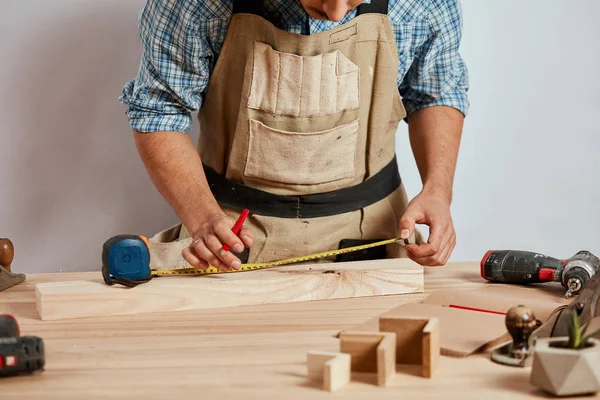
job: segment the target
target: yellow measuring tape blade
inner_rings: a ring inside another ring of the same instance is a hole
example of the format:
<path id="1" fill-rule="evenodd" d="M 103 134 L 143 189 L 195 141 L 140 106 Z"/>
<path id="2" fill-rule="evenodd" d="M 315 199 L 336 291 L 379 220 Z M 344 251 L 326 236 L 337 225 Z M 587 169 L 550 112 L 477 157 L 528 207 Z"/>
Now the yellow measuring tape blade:
<path id="1" fill-rule="evenodd" d="M 231 273 L 255 270 L 313 260 L 352 252 L 380 246 L 390 244 L 397 242 L 401 242 L 405 245 L 409 243 L 406 239 L 395 238 L 341 249 L 327 251 L 319 253 L 276 261 L 264 263 L 254 263 L 242 264 L 239 270 L 233 270 L 221 271 L 212 266 L 206 269 L 187 268 L 183 269 L 163 270 L 154 270 L 150 272 L 155 276 L 166 275 L 201 275 L 214 274 Z"/>

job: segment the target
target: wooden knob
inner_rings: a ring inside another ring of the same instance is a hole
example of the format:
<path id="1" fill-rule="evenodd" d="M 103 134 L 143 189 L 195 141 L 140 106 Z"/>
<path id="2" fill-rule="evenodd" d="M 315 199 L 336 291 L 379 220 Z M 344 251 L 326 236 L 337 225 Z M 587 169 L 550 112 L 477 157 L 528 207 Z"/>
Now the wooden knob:
<path id="1" fill-rule="evenodd" d="M 530 336 L 537 326 L 537 321 L 535 315 L 531 309 L 522 305 L 517 305 L 509 309 L 506 315 L 505 321 L 506 327 L 513 340 L 513 352 L 520 353 L 520 357 L 526 355 L 529 351 L 528 341 Z"/>
<path id="2" fill-rule="evenodd" d="M 14 256 L 14 248 L 13 244 L 9 239 L 5 238 L 0 238 L 0 265 L 10 272 L 11 264 L 13 260 Z"/>

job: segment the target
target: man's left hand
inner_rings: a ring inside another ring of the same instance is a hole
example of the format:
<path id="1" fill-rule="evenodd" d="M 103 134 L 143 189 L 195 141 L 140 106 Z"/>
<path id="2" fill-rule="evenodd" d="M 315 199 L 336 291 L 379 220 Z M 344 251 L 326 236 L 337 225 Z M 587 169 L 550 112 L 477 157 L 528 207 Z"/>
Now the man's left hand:
<path id="1" fill-rule="evenodd" d="M 429 226 L 430 234 L 427 243 L 419 245 L 415 244 L 410 244 L 406 246 L 409 258 L 423 266 L 441 266 L 446 264 L 456 244 L 456 237 L 450 210 L 450 202 L 444 196 L 440 196 L 430 192 L 423 191 L 411 201 L 400 221 L 401 237 L 406 238 L 410 237 L 415 231 L 415 224 L 425 224 Z"/>

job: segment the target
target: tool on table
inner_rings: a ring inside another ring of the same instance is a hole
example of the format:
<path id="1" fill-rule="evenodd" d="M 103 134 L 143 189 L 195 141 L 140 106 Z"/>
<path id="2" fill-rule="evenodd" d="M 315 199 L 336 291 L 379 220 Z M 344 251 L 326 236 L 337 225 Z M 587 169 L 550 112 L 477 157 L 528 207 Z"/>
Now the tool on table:
<path id="1" fill-rule="evenodd" d="M 238 236 L 242 226 L 249 213 L 249 209 L 244 209 L 240 215 L 233 228 L 232 227 L 232 232 L 237 236 Z M 229 246 L 226 244 L 225 243 L 220 251 L 225 252 L 229 251 Z"/>
<path id="2" fill-rule="evenodd" d="M 497 363 L 506 365 L 522 367 L 531 366 L 532 360 L 531 355 L 532 353 L 529 341 L 530 336 L 539 325 L 534 313 L 531 309 L 523 305 L 518 305 L 510 308 L 506 313 L 505 322 L 507 330 L 511 336 L 512 342 L 508 343 L 493 350 L 491 354 L 491 360 Z"/>
<path id="3" fill-rule="evenodd" d="M 20 330 L 16 319 L 11 315 L 0 315 L 0 377 L 11 376 L 25 374 L 30 374 L 44 369 L 45 363 L 45 353 L 43 340 L 36 336 L 20 336 Z"/>
<path id="4" fill-rule="evenodd" d="M 504 283 L 526 284 L 548 282 L 560 282 L 567 290 L 565 297 L 568 298 L 579 293 L 593 275 L 597 274 L 600 264 L 600 259 L 587 250 L 581 250 L 570 258 L 562 260 L 534 252 L 514 250 L 505 250 L 497 251 L 491 250 L 486 253 L 480 263 L 482 278 L 490 281 Z"/>
<path id="5" fill-rule="evenodd" d="M 102 253 L 103 266 L 102 272 L 105 283 L 111 285 L 117 283 L 129 287 L 134 287 L 151 279 L 156 276 L 179 275 L 203 275 L 239 272 L 262 269 L 325 258 L 399 242 L 405 245 L 410 242 L 406 239 L 394 238 L 351 247 L 265 263 L 254 263 L 242 264 L 239 270 L 220 271 L 212 266 L 205 269 L 190 268 L 167 270 L 151 270 L 150 263 L 149 241 L 145 236 L 124 234 L 112 237 L 104 243 Z"/>
<path id="6" fill-rule="evenodd" d="M 569 305 L 558 308 L 555 313 L 548 318 L 548 320 L 533 333 L 530 342 L 535 340 L 538 337 L 552 337 L 569 336 L 569 327 L 573 317 L 573 313 L 577 313 L 581 326 L 595 319 L 600 319 L 600 274 L 595 274 L 586 284 L 576 297 L 571 302 Z"/>
<path id="7" fill-rule="evenodd" d="M 11 265 L 14 258 L 14 244 L 7 238 L 0 238 L 0 291 L 2 291 L 25 281 L 27 277 L 23 274 L 18 274 L 11 272 Z"/>

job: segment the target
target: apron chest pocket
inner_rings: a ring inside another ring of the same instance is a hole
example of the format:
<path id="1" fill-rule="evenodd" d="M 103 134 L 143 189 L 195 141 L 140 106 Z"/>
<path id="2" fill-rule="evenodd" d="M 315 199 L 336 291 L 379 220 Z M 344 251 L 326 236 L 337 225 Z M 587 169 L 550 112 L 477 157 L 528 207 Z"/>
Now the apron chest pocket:
<path id="1" fill-rule="evenodd" d="M 296 117 L 316 117 L 330 115 L 349 110 L 357 110 L 359 106 L 359 68 L 341 52 L 337 51 L 311 56 L 303 56 L 277 51 L 268 45 L 260 42 L 255 42 L 254 47 L 251 86 L 248 102 L 248 108 L 260 110 L 277 115 L 284 115 Z"/>
<path id="2" fill-rule="evenodd" d="M 245 175 L 251 177 L 289 184 L 319 184 L 354 177 L 355 173 L 355 155 L 359 125 L 358 120 L 325 131 L 304 133 L 279 130 L 269 127 L 257 120 L 251 119 L 249 130 L 249 144 Z"/>

